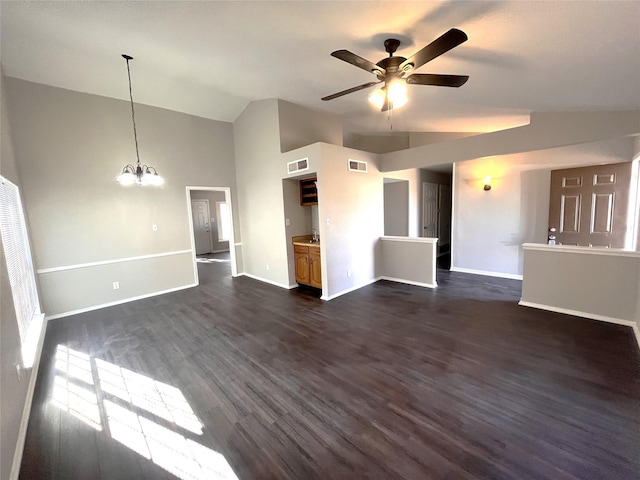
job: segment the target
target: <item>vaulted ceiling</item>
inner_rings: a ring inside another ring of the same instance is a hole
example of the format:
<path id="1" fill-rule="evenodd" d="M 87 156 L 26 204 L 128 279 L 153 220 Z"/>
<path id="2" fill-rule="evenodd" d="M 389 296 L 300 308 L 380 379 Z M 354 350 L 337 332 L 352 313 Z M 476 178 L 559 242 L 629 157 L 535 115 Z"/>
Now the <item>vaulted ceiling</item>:
<path id="1" fill-rule="evenodd" d="M 456 27 L 467 33 L 470 40 L 418 69 L 417 73 L 469 74 L 470 80 L 460 88 L 409 86 L 409 104 L 393 112 L 394 131 L 491 131 L 527 122 L 530 111 L 550 111 L 640 109 L 640 1 L 517 1 L 507 2 L 455 1 L 397 2 L 393 1 L 167 2 L 1 2 L 1 61 L 5 75 L 73 90 L 128 100 L 126 65 L 120 54 L 127 53 L 135 57 L 131 64 L 134 101 L 232 123 L 251 100 L 278 98 L 341 117 L 348 132 L 389 132 L 389 116 L 373 109 L 366 99 L 370 90 L 364 90 L 324 103 L 321 97 L 376 79 L 373 75 L 330 56 L 333 50 L 346 49 L 375 63 L 386 56 L 382 41 L 391 37 L 402 40 L 397 54 L 408 57 L 451 28 Z"/>

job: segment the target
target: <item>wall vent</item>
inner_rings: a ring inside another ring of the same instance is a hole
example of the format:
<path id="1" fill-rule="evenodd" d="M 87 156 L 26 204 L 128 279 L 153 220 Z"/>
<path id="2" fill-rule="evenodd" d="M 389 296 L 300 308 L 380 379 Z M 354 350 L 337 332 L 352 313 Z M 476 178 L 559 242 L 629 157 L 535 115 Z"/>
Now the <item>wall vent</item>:
<path id="1" fill-rule="evenodd" d="M 367 162 L 358 160 L 348 159 L 348 170 L 351 171 L 359 172 L 363 173 L 367 173 Z"/>
<path id="2" fill-rule="evenodd" d="M 287 170 L 289 174 L 299 172 L 305 171 L 309 169 L 309 163 L 308 158 L 302 158 L 304 159 L 295 160 L 287 163 Z"/>

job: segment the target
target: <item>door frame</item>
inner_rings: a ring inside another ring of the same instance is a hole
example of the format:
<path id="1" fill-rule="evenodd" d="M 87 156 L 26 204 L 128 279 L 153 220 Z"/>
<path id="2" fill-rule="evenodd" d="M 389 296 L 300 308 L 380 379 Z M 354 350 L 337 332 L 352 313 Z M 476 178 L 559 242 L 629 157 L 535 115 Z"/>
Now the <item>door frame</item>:
<path id="1" fill-rule="evenodd" d="M 235 247 L 235 234 L 234 211 L 233 207 L 230 187 L 217 187 L 195 186 L 186 186 L 187 211 L 187 215 L 189 232 L 195 281 L 196 285 L 199 285 L 199 279 L 197 267 L 197 263 L 193 222 L 191 203 L 191 191 L 215 191 L 224 192 L 225 196 L 225 201 L 229 206 L 229 210 L 231 225 L 229 236 L 229 246 L 231 265 L 231 273 L 232 277 L 238 277 Z"/>

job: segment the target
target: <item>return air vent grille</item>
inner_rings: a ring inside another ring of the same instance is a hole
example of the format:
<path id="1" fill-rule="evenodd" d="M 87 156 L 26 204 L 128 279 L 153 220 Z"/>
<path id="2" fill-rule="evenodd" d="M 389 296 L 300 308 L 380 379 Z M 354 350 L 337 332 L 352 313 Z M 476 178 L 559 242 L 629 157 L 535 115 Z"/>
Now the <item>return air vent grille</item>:
<path id="1" fill-rule="evenodd" d="M 348 170 L 356 172 L 367 173 L 367 162 L 358 160 L 348 159 Z"/>
<path id="2" fill-rule="evenodd" d="M 309 169 L 309 165 L 308 158 L 302 158 L 304 159 L 295 160 L 287 163 L 287 170 L 289 174 L 299 172 L 305 171 Z"/>

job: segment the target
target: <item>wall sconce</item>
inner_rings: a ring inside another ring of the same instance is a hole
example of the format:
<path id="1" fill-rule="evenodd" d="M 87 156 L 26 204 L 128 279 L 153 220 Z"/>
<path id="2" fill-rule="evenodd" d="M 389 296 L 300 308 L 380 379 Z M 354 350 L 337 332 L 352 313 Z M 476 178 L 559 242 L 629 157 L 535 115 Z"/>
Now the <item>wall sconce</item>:
<path id="1" fill-rule="evenodd" d="M 491 178 L 490 176 L 486 176 L 484 179 L 484 190 L 487 191 L 491 190 L 492 186 L 491 185 Z"/>

